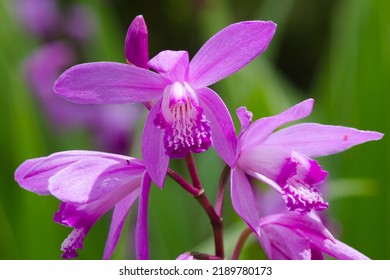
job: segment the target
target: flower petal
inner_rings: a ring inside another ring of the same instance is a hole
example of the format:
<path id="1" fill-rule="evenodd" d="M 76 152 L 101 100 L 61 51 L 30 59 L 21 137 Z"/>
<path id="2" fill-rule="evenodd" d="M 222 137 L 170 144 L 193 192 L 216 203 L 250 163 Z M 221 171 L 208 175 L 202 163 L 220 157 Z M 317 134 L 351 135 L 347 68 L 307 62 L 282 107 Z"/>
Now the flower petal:
<path id="1" fill-rule="evenodd" d="M 129 211 L 133 205 L 135 201 L 139 196 L 140 190 L 136 189 L 127 196 L 116 205 L 114 209 L 109 232 L 104 251 L 103 259 L 110 259 L 115 248 L 117 244 L 127 215 Z"/>
<path id="2" fill-rule="evenodd" d="M 148 59 L 149 61 L 148 52 L 148 32 L 146 24 L 142 15 L 138 15 L 133 21 L 130 25 L 126 35 L 125 44 L 125 53 L 127 62 L 139 67 L 143 68 L 148 69 Z"/>
<path id="3" fill-rule="evenodd" d="M 64 72 L 55 83 L 54 90 L 57 94 L 66 99 L 73 102 L 83 104 L 115 104 L 150 101 L 158 98 L 162 96 L 166 81 L 163 77 L 151 71 L 141 68 L 125 64 L 110 62 L 95 62 L 76 65 Z"/>
<path id="4" fill-rule="evenodd" d="M 250 183 L 245 173 L 240 169 L 236 168 L 231 171 L 231 195 L 232 203 L 233 207 L 238 214 L 248 225 L 254 232 L 258 236 L 260 236 L 260 229 L 258 225 L 259 221 L 259 211 L 254 192 Z"/>
<path id="5" fill-rule="evenodd" d="M 172 81 L 183 81 L 187 79 L 187 76 L 189 61 L 188 51 L 175 51 L 167 50 L 161 52 L 149 61 L 149 65 L 152 69 L 156 71 L 164 77 Z"/>
<path id="6" fill-rule="evenodd" d="M 184 253 L 180 255 L 175 259 L 178 260 L 197 260 L 189 253 Z"/>
<path id="7" fill-rule="evenodd" d="M 248 111 L 246 107 L 244 105 L 236 110 L 236 113 L 240 121 L 241 127 L 240 135 L 245 131 L 246 131 L 252 122 L 252 118 L 253 116 L 252 112 Z"/>
<path id="8" fill-rule="evenodd" d="M 250 146 L 259 144 L 263 142 L 265 138 L 269 136 L 275 129 L 287 123 L 298 120 L 307 116 L 311 113 L 314 102 L 314 99 L 308 99 L 292 107 L 277 115 L 269 117 L 262 118 L 254 122 L 247 130 L 242 136 L 239 142 L 239 149 Z"/>
<path id="9" fill-rule="evenodd" d="M 148 259 L 148 217 L 147 219 L 148 213 L 148 201 L 150 188 L 151 184 L 151 179 L 146 171 L 143 176 L 142 181 L 141 192 L 139 201 L 138 214 L 136 228 L 135 233 L 136 255 L 138 260 L 144 260 Z"/>
<path id="10" fill-rule="evenodd" d="M 290 153 L 282 148 L 278 146 L 272 146 L 258 145 L 260 146 L 250 147 L 242 151 L 238 158 L 237 165 L 251 175 L 257 178 L 258 177 L 251 173 L 257 173 L 262 175 L 276 182 L 280 176 L 281 172 L 285 173 L 295 171 L 295 164 L 288 170 L 284 170 L 291 166 L 287 166 L 287 168 L 285 162 L 289 162 L 290 157 Z"/>
<path id="11" fill-rule="evenodd" d="M 18 184 L 23 188 L 32 192 L 42 195 L 49 195 L 50 193 L 48 189 L 48 185 L 47 181 L 59 168 L 59 167 L 47 170 L 47 172 L 34 171 L 34 167 L 36 167 L 45 158 L 37 158 L 35 159 L 30 159 L 25 161 L 16 169 L 15 174 L 15 179 Z"/>
<path id="12" fill-rule="evenodd" d="M 215 149 L 218 154 L 229 166 L 233 167 L 235 162 L 236 142 L 236 136 L 234 126 L 229 112 L 224 103 L 221 99 L 215 92 L 208 88 L 202 88 L 197 91 L 199 98 L 200 105 L 203 109 L 204 115 L 205 113 L 207 119 L 210 121 L 213 145 Z"/>
<path id="13" fill-rule="evenodd" d="M 141 176 L 145 169 L 137 163 L 133 164 L 131 159 L 124 161 L 120 161 L 112 159 L 104 158 L 89 157 L 78 161 L 58 172 L 49 179 L 49 191 L 61 201 L 79 204 L 90 203 L 107 196 L 115 194 L 124 198 L 130 190 L 129 187 L 135 184 L 139 185 Z"/>
<path id="14" fill-rule="evenodd" d="M 311 253 L 310 242 L 306 239 L 302 237 L 297 234 L 292 230 L 288 228 L 283 227 L 276 224 L 269 224 L 262 227 L 261 234 L 259 238 L 258 238 L 268 257 L 272 260 L 311 260 Z"/>
<path id="15" fill-rule="evenodd" d="M 270 21 L 247 21 L 233 24 L 220 31 L 207 41 L 194 57 L 190 64 L 189 75 L 189 79 L 192 85 L 196 88 L 205 87 L 225 78 L 242 68 L 263 52 L 268 46 L 276 30 L 276 24 Z"/>
<path id="16" fill-rule="evenodd" d="M 70 165 L 78 161 L 89 157 L 100 158 L 110 158 L 125 162 L 129 160 L 134 162 L 134 159 L 128 157 L 106 153 L 89 151 L 79 151 L 75 150 L 73 151 L 69 151 L 54 153 L 46 157 L 27 160 L 19 166 L 15 172 L 15 180 L 24 188 L 30 191 L 43 195 L 51 194 L 48 189 L 49 180 L 53 175 Z M 138 165 L 142 167 L 142 165 L 138 160 Z"/>
<path id="17" fill-rule="evenodd" d="M 324 240 L 330 240 L 332 243 L 336 240 L 332 235 L 318 219 L 318 218 L 313 216 L 315 215 L 311 213 L 304 215 L 294 212 L 285 212 L 286 213 L 272 215 L 262 218 L 260 226 L 264 226 L 267 224 L 277 224 L 289 228 L 299 234 L 307 238 L 318 247 L 318 244 L 324 243 Z"/>
<path id="18" fill-rule="evenodd" d="M 338 240 L 336 240 L 333 242 L 329 240 L 324 240 L 323 244 L 315 244 L 322 250 L 326 253 L 338 259 L 347 260 L 369 260 L 369 258 L 363 254 L 351 247 Z"/>
<path id="19" fill-rule="evenodd" d="M 125 197 L 134 192 L 139 193 L 140 184 L 141 180 L 134 180 L 124 185 L 119 188 L 107 194 L 106 196 L 92 202 L 83 204 L 78 204 L 63 202 L 60 206 L 60 210 L 55 214 L 54 218 L 55 222 L 59 223 L 66 226 L 75 228 L 62 245 L 62 249 L 64 252 L 63 257 L 68 258 L 72 258 L 77 257 L 77 249 L 83 249 L 83 240 L 91 228 L 97 221 L 100 217 L 106 213 L 120 201 Z"/>
<path id="20" fill-rule="evenodd" d="M 352 128 L 340 126 L 323 125 L 314 123 L 304 123 L 288 127 L 272 134 L 264 142 L 264 144 L 268 144 L 279 145 L 291 150 L 297 151 L 310 157 L 316 157 L 334 154 L 343 151 L 352 147 L 369 141 L 378 140 L 384 137 L 382 133 L 371 131 L 363 131 Z"/>
<path id="21" fill-rule="evenodd" d="M 169 157 L 165 154 L 164 141 L 163 142 L 164 135 L 164 131 L 157 128 L 154 122 L 159 111 L 161 107 L 161 99 L 153 106 L 146 120 L 143 132 L 142 139 L 142 154 L 146 169 L 153 181 L 157 186 L 161 188 L 163 187 L 169 163 Z"/>

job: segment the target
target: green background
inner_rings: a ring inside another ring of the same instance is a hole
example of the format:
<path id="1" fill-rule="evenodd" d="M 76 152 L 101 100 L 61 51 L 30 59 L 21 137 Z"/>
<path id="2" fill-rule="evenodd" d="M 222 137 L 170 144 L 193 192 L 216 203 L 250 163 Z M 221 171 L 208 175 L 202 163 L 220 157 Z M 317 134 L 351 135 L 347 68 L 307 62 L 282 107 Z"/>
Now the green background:
<path id="1" fill-rule="evenodd" d="M 235 109 L 244 105 L 253 112 L 255 119 L 279 112 L 298 102 L 310 97 L 316 98 L 314 113 L 306 120 L 328 124 L 350 126 L 366 130 L 375 130 L 387 134 L 390 130 L 390 2 L 386 0 L 343 0 L 339 1 L 319 0 L 262 0 L 220 1 L 216 0 L 108 1 L 73 1 L 89 6 L 96 18 L 96 38 L 85 46 L 87 55 L 83 61 L 113 61 L 124 62 L 123 42 L 128 26 L 136 15 L 143 14 L 148 26 L 150 58 L 163 49 L 189 50 L 191 57 L 210 36 L 229 24 L 243 20 L 272 20 L 278 24 L 277 32 L 267 51 L 238 73 L 212 86 L 225 101 L 236 123 Z M 14 169 L 26 159 L 44 156 L 57 151 L 73 149 L 94 149 L 87 133 L 83 131 L 57 136 L 52 130 L 44 113 L 32 95 L 21 72 L 22 62 L 43 43 L 23 30 L 12 10 L 12 1 L 0 1 L 0 97 L 0 259 L 60 259 L 60 244 L 71 230 L 55 223 L 51 219 L 59 204 L 54 197 L 42 197 L 19 188 L 14 179 Z M 390 157 L 389 138 L 386 134 L 381 141 L 368 143 L 336 155 L 318 159 L 320 163 L 329 173 L 329 214 L 336 225 L 335 236 L 373 259 L 390 259 L 390 215 L 389 169 L 388 164 Z M 211 227 L 205 215 L 195 200 L 168 179 L 163 192 L 154 186 L 150 196 L 150 253 L 152 259 L 173 259 L 185 251 L 196 250 L 212 252 Z M 199 172 L 207 195 L 214 201 L 216 186 L 223 165 L 214 150 L 196 156 Z M 85 240 L 85 249 L 80 251 L 79 259 L 101 259 L 111 216 L 106 214 L 93 228 Z M 226 246 L 229 253 L 244 225 L 232 210 L 229 199 L 226 199 L 224 213 Z M 132 211 L 113 259 L 134 258 L 132 230 L 136 212 Z M 244 250 L 242 258 L 264 258 L 261 247 L 251 238 Z M 131 156 L 139 156 L 142 121 L 134 133 L 135 143 Z M 185 170 L 179 161 L 174 161 L 172 165 L 176 170 Z M 63 1 L 64 5 L 72 1 Z"/>

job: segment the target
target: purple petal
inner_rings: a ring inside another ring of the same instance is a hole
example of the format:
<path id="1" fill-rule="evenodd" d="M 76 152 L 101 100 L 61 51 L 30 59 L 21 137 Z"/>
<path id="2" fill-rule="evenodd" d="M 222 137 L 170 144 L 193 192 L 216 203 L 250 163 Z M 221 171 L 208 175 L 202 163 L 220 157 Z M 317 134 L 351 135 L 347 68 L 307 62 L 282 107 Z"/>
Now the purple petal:
<path id="1" fill-rule="evenodd" d="M 252 173 L 257 173 L 262 175 L 273 181 L 281 181 L 279 177 L 283 176 L 288 178 L 290 174 L 295 171 L 296 164 L 286 165 L 287 162 L 290 162 L 290 158 L 291 154 L 287 151 L 277 146 L 276 147 L 272 146 L 258 145 L 260 146 L 250 147 L 241 151 L 240 155 L 237 162 L 237 165 L 251 175 L 257 178 L 258 176 Z"/>
<path id="2" fill-rule="evenodd" d="M 322 250 L 326 253 L 338 259 L 345 260 L 369 260 L 369 258 L 353 248 L 345 244 L 338 240 L 333 241 L 333 242 L 329 240 L 324 240 L 323 244 L 315 244 Z"/>
<path id="3" fill-rule="evenodd" d="M 127 215 L 133 205 L 135 201 L 139 196 L 139 190 L 135 190 L 117 204 L 114 209 L 109 232 L 104 251 L 103 259 L 110 259 L 114 250 L 115 250 L 117 244 L 124 224 Z"/>
<path id="4" fill-rule="evenodd" d="M 46 157 L 42 157 L 40 158 L 27 160 L 19 166 L 15 172 L 15 180 L 24 188 L 28 190 L 42 195 L 49 194 L 48 186 L 50 177 L 51 177 L 61 170 L 80 160 L 90 157 L 97 158 L 106 158 L 117 159 L 115 160 L 126 162 L 126 160 L 130 160 L 134 162 L 132 158 L 106 153 L 87 151 L 70 151 L 55 153 Z M 139 167 L 143 164 L 138 163 Z"/>
<path id="5" fill-rule="evenodd" d="M 275 129 L 289 122 L 295 121 L 310 115 L 313 106 L 314 100 L 312 99 L 308 99 L 296 105 L 277 115 L 269 117 L 262 118 L 253 123 L 242 136 L 239 142 L 239 146 L 248 147 L 246 146 L 257 145 L 263 142 L 265 138 L 269 136 Z"/>
<path id="6" fill-rule="evenodd" d="M 321 250 L 314 246 L 311 246 L 311 260 L 324 260 L 324 258 L 323 254 Z"/>
<path id="7" fill-rule="evenodd" d="M 254 232 L 258 236 L 260 236 L 260 229 L 258 225 L 259 221 L 259 211 L 254 192 L 250 183 L 245 173 L 239 168 L 236 168 L 231 171 L 231 195 L 232 203 L 233 207 L 238 214 L 248 225 Z"/>
<path id="8" fill-rule="evenodd" d="M 151 179 L 146 171 L 143 176 L 142 183 L 141 192 L 139 201 L 138 214 L 137 220 L 135 237 L 136 247 L 136 255 L 138 260 L 144 260 L 148 259 L 148 217 L 147 219 L 148 213 L 148 201 L 150 188 L 151 184 Z"/>
<path id="9" fill-rule="evenodd" d="M 369 141 L 378 140 L 384 137 L 382 133 L 371 131 L 363 131 L 352 128 L 340 126 L 321 125 L 314 123 L 303 123 L 286 128 L 276 132 L 265 140 L 264 144 L 280 145 L 288 149 L 296 151 L 311 157 L 315 157 L 329 155 L 343 151 L 352 147 Z"/>
<path id="10" fill-rule="evenodd" d="M 60 209 L 54 214 L 54 221 L 65 226 L 73 227 L 73 230 L 64 241 L 61 246 L 61 250 L 63 251 L 62 257 L 67 259 L 74 258 L 78 256 L 77 249 L 83 249 L 83 243 L 84 239 L 91 228 L 96 222 L 105 212 L 106 209 L 102 210 L 96 207 L 96 211 L 88 211 L 92 208 L 87 205 L 80 205 L 82 206 L 66 203 L 60 203 Z"/>
<path id="11" fill-rule="evenodd" d="M 334 243 L 335 239 L 332 235 L 318 219 L 313 217 L 313 214 L 309 214 L 303 215 L 298 213 L 292 212 L 287 212 L 285 213 L 268 216 L 262 219 L 260 226 L 263 226 L 267 224 L 277 224 L 289 228 L 294 231 L 298 234 L 302 235 L 309 239 L 314 244 L 318 247 L 318 244 L 324 243 L 324 240 L 329 240 Z"/>
<path id="12" fill-rule="evenodd" d="M 248 111 L 246 107 L 245 106 L 238 108 L 236 111 L 236 113 L 240 121 L 241 127 L 240 135 L 245 131 L 246 131 L 252 122 L 252 118 L 253 116 L 252 112 Z"/>
<path id="13" fill-rule="evenodd" d="M 125 197 L 131 190 L 134 184 L 140 184 L 141 176 L 145 169 L 137 164 L 133 165 L 131 157 L 129 160 L 122 160 L 94 157 L 90 157 L 78 161 L 61 170 L 49 179 L 49 191 L 61 201 L 79 204 L 90 203 L 108 196 L 116 195 L 118 197 Z"/>
<path id="14" fill-rule="evenodd" d="M 122 185 L 115 190 L 109 193 L 105 196 L 92 202 L 83 204 L 61 203 L 59 211 L 55 214 L 54 218 L 55 222 L 59 223 L 66 226 L 74 228 L 73 232 L 63 243 L 62 248 L 65 258 L 72 258 L 77 256 L 76 249 L 82 249 L 82 243 L 84 238 L 92 227 L 97 221 L 103 215 L 112 208 L 125 197 L 135 192 L 136 192 L 138 196 L 141 180 L 134 180 L 124 185 Z"/>
<path id="15" fill-rule="evenodd" d="M 125 50 L 126 58 L 127 62 L 139 67 L 143 68 L 148 69 L 148 59 L 149 61 L 148 52 L 148 32 L 146 24 L 142 15 L 138 15 L 133 21 L 129 27 L 126 37 L 125 42 Z"/>
<path id="16" fill-rule="evenodd" d="M 180 255 L 175 259 L 178 260 L 197 260 L 189 253 L 185 253 Z"/>
<path id="17" fill-rule="evenodd" d="M 270 21 L 248 21 L 246 22 L 240 22 L 229 26 L 220 31 L 207 41 L 194 57 L 190 64 L 190 68 L 189 79 L 192 85 L 196 88 L 205 87 L 225 78 L 242 68 L 263 52 L 268 46 L 276 30 L 276 24 Z"/>
<path id="18" fill-rule="evenodd" d="M 236 143 L 236 136 L 234 126 L 229 112 L 224 103 L 220 98 L 215 92 L 208 88 L 198 89 L 197 91 L 199 98 L 200 105 L 203 109 L 207 119 L 210 121 L 213 145 L 215 149 L 218 154 L 228 165 L 232 167 L 235 163 Z"/>
<path id="19" fill-rule="evenodd" d="M 31 159 L 24 162 L 16 169 L 15 174 L 15 179 L 18 184 L 23 188 L 32 192 L 42 195 L 49 195 L 50 193 L 48 189 L 48 179 L 56 172 L 62 167 L 53 167 L 53 169 L 49 169 L 42 172 L 34 171 L 34 167 L 40 164 L 44 158 L 38 158 L 36 159 Z"/>
<path id="20" fill-rule="evenodd" d="M 187 80 L 187 76 L 189 61 L 188 51 L 173 51 L 167 50 L 161 52 L 149 61 L 149 66 L 160 74 L 164 77 L 172 81 L 182 81 Z"/>
<path id="21" fill-rule="evenodd" d="M 311 260 L 311 252 L 310 243 L 308 240 L 297 234 L 292 230 L 288 228 L 283 227 L 276 224 L 269 224 L 262 227 L 261 234 L 259 238 L 258 238 L 269 259 L 274 260 Z"/>
<path id="22" fill-rule="evenodd" d="M 150 101 L 162 97 L 163 91 L 167 81 L 161 76 L 151 71 L 141 68 L 125 64 L 110 62 L 95 62 L 76 65 L 64 72 L 55 83 L 54 90 L 57 94 L 66 99 L 73 102 L 83 104 L 114 104 L 143 102 Z"/>
<path id="23" fill-rule="evenodd" d="M 164 131 L 159 129 L 155 126 L 154 121 L 156 118 L 157 114 L 160 110 L 161 104 L 161 99 L 153 106 L 146 120 L 143 132 L 142 141 L 142 154 L 146 169 L 153 181 L 157 186 L 161 188 L 163 187 L 169 163 L 169 157 L 165 154 L 164 141 L 163 142 L 164 135 Z"/>

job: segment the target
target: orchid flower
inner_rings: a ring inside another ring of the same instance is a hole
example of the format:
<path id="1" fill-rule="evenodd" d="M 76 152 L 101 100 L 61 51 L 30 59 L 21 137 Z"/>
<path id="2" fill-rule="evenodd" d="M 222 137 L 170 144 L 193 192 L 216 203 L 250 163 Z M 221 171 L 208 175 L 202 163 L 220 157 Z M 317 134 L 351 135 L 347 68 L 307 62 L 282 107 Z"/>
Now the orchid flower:
<path id="1" fill-rule="evenodd" d="M 52 35 L 59 26 L 58 18 L 60 18 L 60 14 L 58 5 L 57 1 L 49 0 L 15 0 L 15 6 L 18 17 L 25 28 L 32 33 L 40 37 L 44 37 Z"/>
<path id="2" fill-rule="evenodd" d="M 258 239 L 269 259 L 279 259 L 286 260 L 291 259 L 300 260 L 323 259 L 323 252 L 338 259 L 351 260 L 361 260 L 368 259 L 366 256 L 347 245 L 336 239 L 332 235 L 323 225 L 318 217 L 312 213 L 304 215 L 294 212 L 286 212 L 284 213 L 271 215 L 264 217 L 259 220 L 260 235 Z"/>
<path id="3" fill-rule="evenodd" d="M 187 51 L 163 51 L 149 61 L 147 65 L 156 72 L 132 65 L 110 62 L 99 62 L 76 65 L 63 73 L 55 83 L 54 89 L 57 94 L 70 101 L 83 104 L 131 103 L 155 101 L 154 105 L 149 112 L 144 128 L 142 140 L 142 155 L 147 170 L 153 180 L 159 187 L 163 186 L 170 158 L 183 158 L 190 152 L 200 153 L 208 149 L 212 143 L 216 151 L 231 167 L 234 163 L 236 139 L 234 128 L 229 112 L 220 97 L 208 87 L 234 73 L 242 68 L 265 50 L 269 44 L 275 32 L 276 26 L 272 21 L 248 21 L 233 24 L 220 31 L 207 41 L 190 62 L 189 55 Z"/>
<path id="4" fill-rule="evenodd" d="M 247 176 L 251 176 L 269 185 L 281 194 L 289 210 L 293 210 L 304 214 L 314 210 L 320 211 L 326 209 L 328 205 L 323 199 L 317 188 L 325 179 L 327 174 L 316 161 L 310 158 L 334 154 L 368 141 L 381 139 L 383 134 L 371 131 L 362 131 L 352 128 L 311 123 L 304 123 L 295 125 L 273 132 L 277 128 L 290 122 L 298 120 L 307 116 L 311 113 L 314 100 L 308 99 L 275 116 L 260 119 L 251 124 L 252 114 L 243 107 L 239 108 L 237 112 L 242 128 L 238 138 L 235 165 L 231 173 L 231 197 L 233 205 L 236 211 L 256 234 L 260 237 L 259 216 L 259 210 L 254 192 Z"/>
<path id="5" fill-rule="evenodd" d="M 151 181 L 142 161 L 130 157 L 106 153 L 89 151 L 67 151 L 53 154 L 47 157 L 27 160 L 18 167 L 15 173 L 15 180 L 25 189 L 40 195 L 52 195 L 61 201 L 60 208 L 53 218 L 56 222 L 74 229 L 62 244 L 61 248 L 63 252 L 62 257 L 68 259 L 78 257 L 77 249 L 83 249 L 83 241 L 89 231 L 99 218 L 114 207 L 113 215 L 104 253 L 104 259 L 110 258 L 117 244 L 127 214 L 137 198 L 139 198 L 138 215 L 136 229 L 136 254 L 138 259 L 148 259 L 147 226 L 147 210 L 148 198 Z"/>

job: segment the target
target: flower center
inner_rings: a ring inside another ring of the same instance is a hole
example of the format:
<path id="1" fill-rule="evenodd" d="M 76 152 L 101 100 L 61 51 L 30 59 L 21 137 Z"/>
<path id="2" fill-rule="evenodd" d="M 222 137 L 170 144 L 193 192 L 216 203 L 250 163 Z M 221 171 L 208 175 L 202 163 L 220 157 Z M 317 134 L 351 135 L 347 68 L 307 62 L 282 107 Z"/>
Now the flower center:
<path id="1" fill-rule="evenodd" d="M 197 153 L 207 150 L 211 145 L 211 130 L 209 122 L 203 113 L 203 109 L 199 105 L 195 92 L 188 84 L 184 83 L 174 82 L 173 84 L 166 87 L 162 101 L 161 110 L 157 115 L 154 124 L 159 128 L 165 130 L 164 137 L 164 145 L 167 155 L 172 158 L 183 158 L 191 151 Z"/>
<path id="2" fill-rule="evenodd" d="M 277 182 L 281 187 L 282 194 L 287 207 L 291 211 L 296 211 L 302 213 L 307 213 L 314 209 L 314 210 L 321 211 L 328 207 L 328 203 L 324 201 L 320 193 L 317 189 L 316 186 L 324 181 L 327 175 L 327 174 L 316 161 L 306 157 L 296 152 L 292 152 L 291 157 L 285 162 L 281 172 L 277 178 Z"/>
<path id="3" fill-rule="evenodd" d="M 286 185 L 282 188 L 284 200 L 287 206 L 289 211 L 296 211 L 302 213 L 308 213 L 313 209 L 318 211 L 322 211 L 328 207 L 328 203 L 324 201 L 321 195 L 315 187 L 306 183 L 302 180 L 296 177 L 297 176 L 293 176 L 287 180 Z"/>

